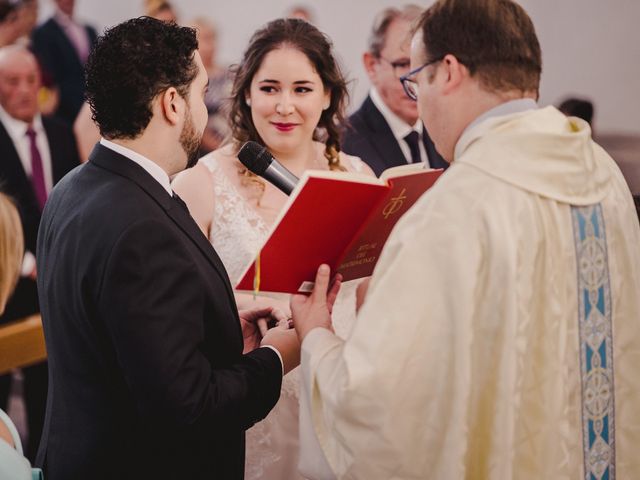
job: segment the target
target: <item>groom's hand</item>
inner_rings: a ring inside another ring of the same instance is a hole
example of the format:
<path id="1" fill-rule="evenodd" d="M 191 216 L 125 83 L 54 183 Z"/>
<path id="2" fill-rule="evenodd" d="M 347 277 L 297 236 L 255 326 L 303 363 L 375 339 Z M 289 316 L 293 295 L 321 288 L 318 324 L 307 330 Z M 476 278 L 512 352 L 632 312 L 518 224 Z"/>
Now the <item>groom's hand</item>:
<path id="1" fill-rule="evenodd" d="M 336 275 L 332 283 L 330 280 L 330 268 L 326 265 L 321 265 L 318 269 L 316 276 L 314 288 L 311 295 L 294 295 L 290 302 L 294 325 L 301 344 L 308 332 L 317 327 L 322 327 L 333 331 L 331 319 L 331 314 L 335 300 L 339 292 L 341 284 L 342 278 L 340 274 Z"/>
<path id="2" fill-rule="evenodd" d="M 247 353 L 259 347 L 263 336 L 266 332 L 269 325 L 288 325 L 288 319 L 286 314 L 279 309 L 272 307 L 264 307 L 260 308 L 255 308 L 244 310 L 239 310 L 239 315 L 242 329 L 244 345 L 243 353 Z"/>
<path id="3" fill-rule="evenodd" d="M 283 364 L 284 375 L 300 364 L 300 344 L 295 330 L 289 328 L 286 323 L 282 323 L 277 326 L 269 330 L 262 340 L 261 346 L 269 346 L 275 348 L 280 354 Z"/>

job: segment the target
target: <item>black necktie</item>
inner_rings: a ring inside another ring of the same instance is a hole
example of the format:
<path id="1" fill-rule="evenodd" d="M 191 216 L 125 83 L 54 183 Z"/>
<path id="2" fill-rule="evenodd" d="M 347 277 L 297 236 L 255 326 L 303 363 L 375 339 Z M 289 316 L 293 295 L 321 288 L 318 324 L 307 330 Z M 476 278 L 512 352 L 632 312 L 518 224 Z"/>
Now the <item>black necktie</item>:
<path id="1" fill-rule="evenodd" d="M 173 198 L 180 207 L 188 214 L 190 214 L 189 210 L 185 202 L 174 192 L 173 194 Z"/>
<path id="2" fill-rule="evenodd" d="M 413 130 L 403 138 L 408 145 L 411 153 L 411 163 L 417 163 L 422 161 L 420 153 L 419 140 L 420 142 L 420 136 L 418 132 Z"/>

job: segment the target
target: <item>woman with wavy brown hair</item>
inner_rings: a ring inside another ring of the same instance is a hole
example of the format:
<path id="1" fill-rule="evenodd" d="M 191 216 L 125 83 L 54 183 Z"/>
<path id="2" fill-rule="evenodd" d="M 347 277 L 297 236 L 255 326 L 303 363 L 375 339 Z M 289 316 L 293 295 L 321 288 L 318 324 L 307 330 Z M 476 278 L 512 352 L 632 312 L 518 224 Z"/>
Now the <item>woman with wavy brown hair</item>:
<path id="1" fill-rule="evenodd" d="M 254 34 L 240 64 L 236 66 L 231 102 L 231 138 L 224 147 L 202 158 L 194 168 L 181 174 L 174 182 L 173 189 L 185 200 L 193 217 L 210 240 L 223 261 L 232 281 L 236 281 L 254 257 L 287 200 L 287 196 L 275 187 L 247 171 L 236 157 L 239 149 L 248 139 L 265 145 L 282 164 L 298 177 L 308 169 L 353 171 L 373 175 L 372 171 L 359 159 L 340 152 L 340 132 L 344 119 L 344 109 L 347 99 L 346 82 L 334 57 L 330 40 L 315 27 L 299 19 L 280 19 L 271 22 Z M 298 479 L 298 372 L 294 370 L 284 378 L 280 401 L 266 419 L 247 431 L 246 479 Z M 334 326 L 337 333 L 345 337 L 355 319 L 356 285 L 351 282 L 344 285 L 334 308 Z M 260 303 L 266 299 L 237 293 L 236 297 L 240 307 L 251 302 Z M 288 296 L 282 295 L 278 298 L 282 309 L 289 311 Z"/>

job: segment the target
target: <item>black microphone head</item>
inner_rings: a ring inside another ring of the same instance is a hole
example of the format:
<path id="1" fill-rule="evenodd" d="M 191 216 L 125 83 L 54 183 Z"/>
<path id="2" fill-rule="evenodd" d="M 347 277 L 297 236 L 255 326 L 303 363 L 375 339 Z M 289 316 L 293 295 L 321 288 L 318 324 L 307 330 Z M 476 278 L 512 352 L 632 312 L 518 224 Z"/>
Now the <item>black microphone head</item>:
<path id="1" fill-rule="evenodd" d="M 241 163 L 249 170 L 257 175 L 262 176 L 274 159 L 270 152 L 263 146 L 253 141 L 247 141 L 240 149 L 238 153 L 238 157 Z"/>

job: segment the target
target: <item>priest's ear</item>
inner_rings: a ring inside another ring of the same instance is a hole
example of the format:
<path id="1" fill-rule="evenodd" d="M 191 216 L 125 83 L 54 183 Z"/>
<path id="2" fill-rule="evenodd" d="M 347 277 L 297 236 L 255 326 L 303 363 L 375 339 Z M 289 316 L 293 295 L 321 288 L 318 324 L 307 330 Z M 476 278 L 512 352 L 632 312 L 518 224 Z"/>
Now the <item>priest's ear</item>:
<path id="1" fill-rule="evenodd" d="M 433 74 L 437 79 L 440 74 L 441 76 L 440 80 L 443 82 L 442 93 L 446 95 L 458 89 L 458 88 L 466 79 L 470 78 L 470 73 L 467 67 L 463 64 L 452 54 L 447 54 L 442 60 L 442 61 L 435 65 L 436 70 Z"/>

